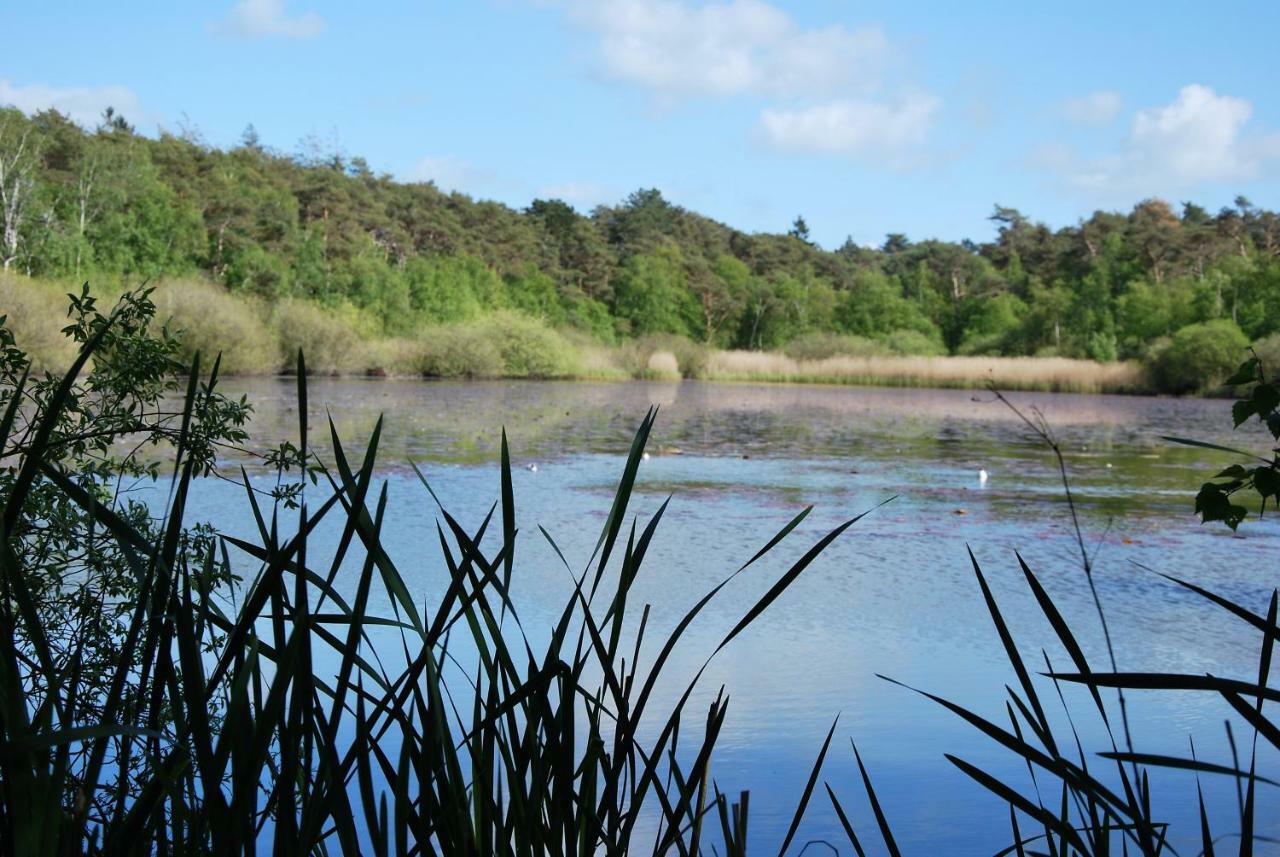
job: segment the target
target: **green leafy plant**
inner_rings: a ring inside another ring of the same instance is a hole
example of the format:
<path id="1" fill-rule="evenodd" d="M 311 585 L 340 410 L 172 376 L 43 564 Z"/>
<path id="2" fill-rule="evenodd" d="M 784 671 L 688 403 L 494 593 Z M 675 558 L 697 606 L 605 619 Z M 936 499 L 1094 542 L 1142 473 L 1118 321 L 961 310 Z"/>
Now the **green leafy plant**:
<path id="1" fill-rule="evenodd" d="M 1232 501 L 1243 494 L 1254 493 L 1260 498 L 1259 515 L 1263 514 L 1269 498 L 1273 506 L 1280 501 L 1280 445 L 1272 446 L 1270 458 L 1236 449 L 1185 438 L 1169 437 L 1165 438 L 1181 444 L 1217 450 L 1247 457 L 1249 464 L 1233 464 L 1220 471 L 1200 488 L 1195 501 L 1195 510 L 1204 522 L 1221 521 L 1235 531 L 1248 515 L 1247 506 Z M 1244 392 L 1232 406 L 1233 425 L 1237 429 L 1256 417 L 1270 435 L 1273 444 L 1280 444 L 1280 388 L 1275 379 L 1265 373 L 1261 361 L 1256 354 L 1241 365 L 1224 383 Z"/>
<path id="2" fill-rule="evenodd" d="M 665 640 L 645 641 L 650 606 L 637 610 L 630 593 L 668 504 L 641 522 L 628 509 L 657 409 L 640 423 L 594 551 L 576 572 L 548 532 L 538 533 L 564 562 L 571 590 L 543 651 L 534 652 L 509 589 L 519 557 L 510 452 L 503 434 L 497 501 L 473 532 L 443 506 L 422 470 L 423 496 L 438 505 L 435 539 L 449 579 L 431 600 L 411 591 L 398 561 L 381 541 L 389 493 L 375 484 L 381 421 L 361 457 L 350 456 L 330 422 L 331 463 L 321 463 L 311 447 L 305 365 L 298 365 L 299 435 L 267 462 L 282 472 L 304 467 L 319 495 L 274 492 L 267 508 L 246 474 L 242 481 L 257 535 L 183 541 L 187 502 L 199 474 L 211 472 L 210 437 L 196 416 L 216 400 L 215 381 L 192 365 L 176 423 L 169 495 L 161 520 L 132 519 L 87 486 L 56 444 L 82 370 L 134 305 L 125 309 L 87 322 L 83 350 L 17 447 L 0 519 L 0 811 L 0 852 L 22 855 L 195 853 L 564 854 L 626 853 L 651 846 L 656 853 L 704 854 L 714 832 L 706 819 L 720 813 L 726 853 L 739 854 L 745 842 L 747 798 L 730 806 L 711 776 L 714 748 L 728 709 L 722 688 L 698 729 L 686 709 L 704 670 L 679 679 L 680 697 L 660 706 L 655 689 L 684 633 L 728 585 L 781 545 L 810 513 L 803 510 L 752 555 L 732 561 L 722 581 L 691 606 Z M 46 561 L 24 545 L 23 513 L 33 502 L 38 476 L 113 549 L 113 566 L 128 585 L 114 657 L 92 691 L 85 680 L 82 640 L 75 632 L 61 648 L 53 644 L 29 583 Z M 828 533 L 790 563 L 707 656 L 707 661 L 751 626 L 860 515 Z M 232 599 L 207 583 L 232 579 L 232 553 L 257 569 Z M 15 393 L 0 418 L 0 443 L 11 444 L 21 406 Z M 343 533 L 336 546 L 322 552 L 312 535 L 329 521 Z M 812 781 L 797 805 L 787 842 L 791 842 L 808 802 Z M 353 591 L 334 582 L 342 569 L 356 569 Z M 91 711 L 77 702 L 88 692 L 101 703 Z M 293 503 L 297 523 L 289 526 L 283 510 Z M 383 616 L 369 611 L 372 602 L 390 605 Z M 135 310 L 146 317 L 145 295 Z"/>

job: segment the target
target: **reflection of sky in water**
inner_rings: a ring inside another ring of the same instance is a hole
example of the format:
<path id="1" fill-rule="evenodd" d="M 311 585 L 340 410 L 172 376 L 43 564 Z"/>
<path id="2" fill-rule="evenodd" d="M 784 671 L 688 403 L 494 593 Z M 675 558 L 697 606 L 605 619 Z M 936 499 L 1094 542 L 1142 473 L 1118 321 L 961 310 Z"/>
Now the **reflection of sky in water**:
<path id="1" fill-rule="evenodd" d="M 1003 723 L 1002 685 L 1012 680 L 964 552 L 973 547 L 1031 664 L 1040 665 L 1042 644 L 1057 665 L 1068 665 L 1020 578 L 1013 550 L 1019 550 L 1070 618 L 1097 669 L 1106 662 L 1052 461 L 1003 406 L 973 392 L 682 384 L 428 384 L 320 380 L 310 386 L 317 428 L 327 405 L 349 448 L 358 448 L 380 410 L 387 416 L 383 445 L 390 501 L 383 535 L 413 590 L 435 594 L 445 579 L 430 500 L 402 462 L 420 461 L 438 494 L 465 526 L 475 527 L 498 494 L 496 451 L 499 425 L 511 435 L 519 528 L 514 600 L 536 651 L 568 594 L 568 575 L 536 529 L 544 525 L 579 570 L 594 546 L 633 431 L 650 401 L 663 406 L 632 510 L 645 520 L 670 492 L 674 498 L 631 599 L 654 604 L 648 640 L 657 641 L 703 593 L 739 565 L 805 504 L 818 508 L 784 547 L 730 586 L 691 629 L 668 673 L 673 680 L 690 676 L 733 623 L 804 550 L 843 518 L 897 495 L 897 499 L 852 527 L 754 627 L 717 656 L 689 710 L 699 715 L 722 683 L 732 699 L 712 774 L 724 792 L 751 788 L 752 848 L 778 844 L 831 718 L 843 715 L 825 774 L 860 828 L 873 831 L 847 741 L 857 740 L 908 853 L 938 853 L 940 830 L 949 854 L 991 853 L 1008 842 L 1007 813 L 941 758 L 952 751 L 1030 789 L 1025 768 L 934 704 L 874 677 L 880 672 L 958 701 Z M 1121 669 L 1183 670 L 1249 677 L 1259 640 L 1211 606 L 1134 565 L 1146 564 L 1265 609 L 1279 529 L 1269 522 L 1247 525 L 1243 539 L 1197 524 L 1189 512 L 1195 485 L 1223 456 L 1168 446 L 1158 435 L 1175 434 L 1246 446 L 1248 437 L 1231 437 L 1227 403 L 1108 397 L 1017 395 L 1016 403 L 1041 407 L 1067 452 L 1090 546 L 1099 550 L 1097 580 L 1108 609 Z M 1203 758 L 1228 759 L 1221 723 L 1227 707 L 1206 696 L 1131 694 L 1129 703 L 1139 751 L 1184 754 L 1191 733 Z M 262 446 L 291 435 L 291 382 L 236 381 L 260 409 L 253 436 Z M 235 535 L 252 536 L 240 489 L 207 479 L 193 497 L 192 520 L 208 518 Z M 1153 780 L 1157 797 L 1183 829 L 1176 845 L 1195 841 L 1194 783 L 1186 774 L 1163 774 Z M 820 788 L 798 839 L 843 839 Z M 1086 741 L 1103 750 L 1102 737 L 1081 692 L 1066 689 Z M 1236 799 L 1228 781 L 1206 781 L 1215 810 L 1228 812 Z M 1260 816 L 1278 832 L 1276 789 L 1259 794 Z M 1052 715 L 1067 727 L 1050 685 L 1041 691 Z M 661 689 L 668 701 L 684 689 L 674 680 Z M 985 489 L 977 484 L 979 466 L 992 473 Z"/>

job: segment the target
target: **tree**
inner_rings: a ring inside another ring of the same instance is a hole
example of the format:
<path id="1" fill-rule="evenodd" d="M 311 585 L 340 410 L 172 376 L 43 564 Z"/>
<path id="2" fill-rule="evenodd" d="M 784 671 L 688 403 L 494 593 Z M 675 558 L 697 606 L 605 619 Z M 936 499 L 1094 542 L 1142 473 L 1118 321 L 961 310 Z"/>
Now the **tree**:
<path id="1" fill-rule="evenodd" d="M 1228 320 L 1216 320 L 1186 326 L 1177 331 L 1169 344 L 1155 355 L 1151 366 L 1159 389 L 1178 394 L 1201 392 L 1222 387 L 1248 346 L 1248 340 L 1236 325 Z"/>
<path id="2" fill-rule="evenodd" d="M 788 233 L 792 237 L 796 238 L 807 244 L 811 244 L 809 228 L 806 222 L 802 216 L 797 216 L 793 222 L 792 226 Z"/>
<path id="3" fill-rule="evenodd" d="M 614 312 L 632 334 L 669 333 L 688 335 L 692 333 L 689 320 L 697 314 L 678 252 L 675 248 L 664 249 L 652 253 L 632 255 L 624 265 L 616 280 Z"/>
<path id="4" fill-rule="evenodd" d="M 0 108 L 0 264 L 5 272 L 19 256 L 22 242 L 22 230 L 35 186 L 35 171 L 38 160 L 38 140 L 32 137 L 32 125 L 18 110 L 9 108 Z"/>
<path id="5" fill-rule="evenodd" d="M 886 254 L 891 255 L 904 252 L 911 246 L 911 242 L 904 234 L 898 233 L 888 233 L 882 245 L 881 251 Z"/>

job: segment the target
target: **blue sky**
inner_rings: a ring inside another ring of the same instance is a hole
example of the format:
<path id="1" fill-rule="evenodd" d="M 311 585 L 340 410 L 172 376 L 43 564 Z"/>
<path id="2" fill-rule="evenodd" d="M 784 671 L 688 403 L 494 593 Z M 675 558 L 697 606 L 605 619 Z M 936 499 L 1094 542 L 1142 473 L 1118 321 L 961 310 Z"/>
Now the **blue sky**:
<path id="1" fill-rule="evenodd" d="M 820 244 L 877 243 L 890 231 L 916 238 L 988 238 L 992 204 L 1010 205 L 1054 226 L 1069 224 L 1099 208 L 1126 208 L 1142 198 L 1194 199 L 1215 209 L 1242 193 L 1261 206 L 1280 207 L 1280 67 L 1273 40 L 1280 29 L 1280 4 L 1272 2 L 938 3 L 730 0 L 365 0 L 234 0 L 112 3 L 0 0 L 0 100 L 30 111 L 53 105 L 87 123 L 111 103 L 143 131 L 194 129 L 214 145 L 233 145 L 251 122 L 267 145 L 293 152 L 307 136 L 366 158 L 375 169 L 523 207 L 535 197 L 558 196 L 585 210 L 655 185 L 676 202 L 748 231 L 782 231 L 801 213 Z"/>

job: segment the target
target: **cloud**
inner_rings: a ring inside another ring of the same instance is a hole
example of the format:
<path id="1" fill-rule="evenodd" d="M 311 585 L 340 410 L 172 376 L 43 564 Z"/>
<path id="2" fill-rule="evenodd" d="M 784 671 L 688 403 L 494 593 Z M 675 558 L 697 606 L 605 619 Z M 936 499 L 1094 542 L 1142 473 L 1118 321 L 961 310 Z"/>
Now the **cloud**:
<path id="1" fill-rule="evenodd" d="M 1112 122 L 1120 113 L 1123 108 L 1123 98 L 1119 93 L 1112 91 L 1100 91 L 1079 97 L 1065 100 L 1057 106 L 1057 114 L 1071 124 L 1083 126 L 1101 126 Z"/>
<path id="2" fill-rule="evenodd" d="M 1208 86 L 1194 84 L 1183 87 L 1171 104 L 1140 110 L 1134 117 L 1128 136 L 1114 153 L 1089 159 L 1060 144 L 1042 148 L 1033 159 L 1034 164 L 1060 175 L 1070 184 L 1085 190 L 1152 193 L 1167 193 L 1213 182 L 1235 182 L 1256 179 L 1280 161 L 1280 134 L 1250 133 L 1247 127 L 1254 109 L 1247 99 L 1218 94 Z"/>
<path id="3" fill-rule="evenodd" d="M 910 150 L 917 149 L 925 143 L 941 101 L 935 96 L 925 93 L 911 93 L 893 101 L 885 102 L 868 99 L 843 99 L 797 109 L 767 109 L 762 112 L 760 127 L 765 141 L 772 147 L 783 151 L 833 155 L 886 157 L 898 161 Z"/>
<path id="4" fill-rule="evenodd" d="M 597 183 L 569 181 L 540 187 L 536 196 L 546 199 L 559 199 L 572 205 L 580 211 L 589 211 L 600 205 L 606 205 L 620 198 L 621 194 L 615 189 Z"/>
<path id="5" fill-rule="evenodd" d="M 0 79 L 0 105 L 11 105 L 29 114 L 48 109 L 56 109 L 84 127 L 95 127 L 106 107 L 111 106 L 128 121 L 138 123 L 147 117 L 136 94 L 126 87 L 117 85 L 70 87 L 56 87 L 40 84 L 17 86 L 6 79 Z"/>
<path id="6" fill-rule="evenodd" d="M 274 36 L 292 39 L 308 39 L 319 35 L 325 27 L 325 22 L 317 13 L 309 12 L 293 17 L 286 15 L 283 0 L 239 0 L 225 19 L 214 26 L 215 31 L 230 36 L 252 39 Z"/>
<path id="7" fill-rule="evenodd" d="M 492 173 L 476 167 L 467 161 L 451 156 L 425 156 L 409 171 L 406 177 L 409 181 L 424 182 L 432 182 L 443 191 L 475 195 L 481 188 L 493 185 L 495 177 Z"/>
<path id="8" fill-rule="evenodd" d="M 878 28 L 847 29 L 841 25 L 806 30 L 786 13 L 760 0 L 724 0 L 700 6 L 681 0 L 619 0 L 609 3 L 568 0 L 571 19 L 597 36 L 599 57 L 607 77 L 640 86 L 668 101 L 690 96 L 728 97 L 740 95 L 795 96 L 874 88 L 890 49 L 884 33 Z"/>

